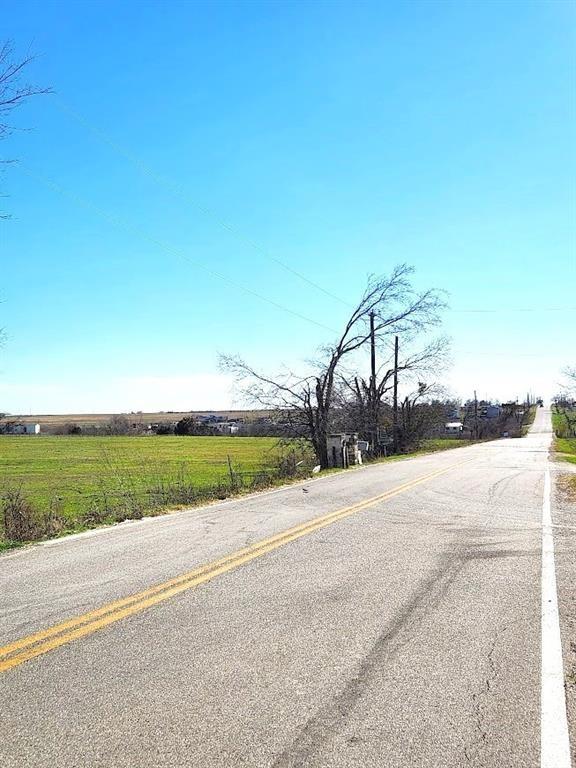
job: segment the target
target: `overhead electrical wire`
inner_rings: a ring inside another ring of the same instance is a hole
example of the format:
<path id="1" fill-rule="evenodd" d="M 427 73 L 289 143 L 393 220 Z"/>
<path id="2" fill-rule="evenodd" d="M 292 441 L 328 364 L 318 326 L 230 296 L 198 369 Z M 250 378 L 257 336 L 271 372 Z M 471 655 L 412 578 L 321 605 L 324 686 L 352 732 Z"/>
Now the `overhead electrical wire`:
<path id="1" fill-rule="evenodd" d="M 145 163 L 142 159 L 113 139 L 100 128 L 93 124 L 60 96 L 53 95 L 54 100 L 62 111 L 88 130 L 100 141 L 108 146 L 131 163 L 139 172 L 153 180 L 156 184 L 161 185 L 188 204 L 216 222 L 221 227 L 231 234 L 240 242 L 256 251 L 262 256 L 330 298 L 348 307 L 352 305 L 308 277 L 271 254 L 265 247 L 253 239 L 245 236 L 232 224 L 220 216 L 217 212 L 194 199 L 184 190 L 182 186 L 164 175 L 156 172 Z M 576 307 L 528 307 L 524 308 L 504 307 L 496 308 L 447 308 L 449 312 L 460 313 L 496 313 L 505 312 L 515 313 L 576 311 Z"/>
<path id="2" fill-rule="evenodd" d="M 350 304 L 274 256 L 263 246 L 254 240 L 245 236 L 233 225 L 212 209 L 200 203 L 186 192 L 181 185 L 175 182 L 164 175 L 158 173 L 148 166 L 142 159 L 110 137 L 101 129 L 95 126 L 85 117 L 79 113 L 60 97 L 56 97 L 55 100 L 61 110 L 86 128 L 100 140 L 126 159 L 143 174 L 152 179 L 155 183 L 163 186 L 185 202 L 216 222 L 222 228 L 229 232 L 240 242 L 254 250 L 267 259 L 332 299 L 346 306 L 350 306 Z"/>
<path id="3" fill-rule="evenodd" d="M 338 332 L 332 328 L 286 306 L 238 282 L 197 260 L 191 258 L 177 249 L 153 236 L 149 235 L 133 224 L 118 216 L 107 211 L 86 198 L 66 189 L 49 177 L 35 172 L 19 162 L 18 168 L 29 177 L 96 214 L 118 227 L 136 235 L 168 253 L 174 255 L 197 268 L 237 289 L 278 309 L 325 330 L 337 334 Z"/>
<path id="4" fill-rule="evenodd" d="M 482 308 L 452 308 L 450 311 L 458 313 L 491 313 L 510 312 L 514 313 L 533 312 L 537 313 L 546 312 L 555 312 L 576 311 L 576 306 L 566 306 L 564 307 L 528 307 L 524 308 L 512 307 Z"/>
<path id="5" fill-rule="evenodd" d="M 68 104 L 60 97 L 54 97 L 61 110 L 87 129 L 102 142 L 129 161 L 138 171 L 169 190 L 174 194 L 213 220 L 237 239 L 286 271 L 332 299 L 346 306 L 350 304 L 274 256 L 260 244 L 240 233 L 237 228 L 222 218 L 213 210 L 195 200 L 177 183 L 150 168 L 145 162 L 111 138 Z M 115 225 L 135 233 L 165 251 L 172 254 L 224 282 L 282 311 L 332 333 L 339 333 L 333 329 L 262 294 L 191 258 L 164 242 L 141 231 L 138 227 L 103 209 L 91 201 L 65 189 L 53 180 L 35 173 L 20 164 L 21 169 L 29 176 L 96 213 Z M 539 312 L 574 311 L 576 307 L 522 308 L 501 307 L 497 308 L 456 308 L 448 310 L 457 313 Z"/>

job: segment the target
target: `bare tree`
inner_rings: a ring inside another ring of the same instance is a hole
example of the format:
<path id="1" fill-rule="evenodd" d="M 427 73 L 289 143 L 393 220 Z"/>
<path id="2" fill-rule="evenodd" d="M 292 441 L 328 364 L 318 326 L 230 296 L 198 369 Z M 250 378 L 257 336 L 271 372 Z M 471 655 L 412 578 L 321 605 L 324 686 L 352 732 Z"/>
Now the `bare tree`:
<path id="1" fill-rule="evenodd" d="M 563 374 L 565 378 L 565 389 L 571 393 L 576 392 L 576 366 L 568 366 L 563 370 Z"/>
<path id="2" fill-rule="evenodd" d="M 427 435 L 444 422 L 446 401 L 438 399 L 438 395 L 443 393 L 437 385 L 418 382 L 417 389 L 404 397 L 400 404 L 398 441 L 400 450 L 405 451 L 411 448 L 416 448 Z"/>
<path id="3" fill-rule="evenodd" d="M 22 58 L 16 57 L 11 41 L 6 41 L 0 45 L 0 140 L 6 139 L 16 129 L 10 120 L 12 112 L 32 96 L 49 93 L 51 89 L 37 87 L 27 82 L 24 78 L 25 71 L 29 64 L 33 61 L 34 57 L 29 55 Z M 2 157 L 0 163 L 6 164 L 14 161 Z M 7 218 L 6 214 L 0 213 L 0 218 Z"/>
<path id="4" fill-rule="evenodd" d="M 385 350 L 385 360 L 376 372 L 376 380 L 372 387 L 370 379 L 346 372 L 340 375 L 341 390 L 343 398 L 342 407 L 355 426 L 355 430 L 359 432 L 365 439 L 375 441 L 381 420 L 383 402 L 392 390 L 394 385 L 394 355 Z M 438 372 L 446 367 L 449 358 L 450 340 L 444 336 L 432 340 L 422 348 L 415 350 L 405 343 L 408 349 L 398 363 L 398 376 L 411 378 L 427 376 L 437 376 Z M 373 448 L 377 452 L 377 444 Z"/>
<path id="5" fill-rule="evenodd" d="M 374 312 L 374 333 L 380 344 L 388 334 L 414 334 L 439 322 L 439 314 L 445 303 L 441 293 L 433 289 L 419 293 L 413 289 L 410 279 L 413 269 L 406 265 L 398 265 L 390 275 L 370 278 L 366 290 L 345 324 L 343 332 L 334 344 L 321 349 L 319 358 L 314 364 L 315 371 L 307 376 L 299 377 L 290 372 L 277 376 L 269 376 L 259 372 L 238 357 L 221 356 L 221 365 L 224 370 L 231 372 L 242 385 L 245 396 L 252 402 L 275 411 L 291 429 L 293 434 L 308 438 L 312 443 L 318 462 L 323 469 L 328 467 L 327 437 L 329 433 L 331 413 L 334 403 L 338 369 L 343 360 L 364 346 L 370 338 L 369 317 Z"/>

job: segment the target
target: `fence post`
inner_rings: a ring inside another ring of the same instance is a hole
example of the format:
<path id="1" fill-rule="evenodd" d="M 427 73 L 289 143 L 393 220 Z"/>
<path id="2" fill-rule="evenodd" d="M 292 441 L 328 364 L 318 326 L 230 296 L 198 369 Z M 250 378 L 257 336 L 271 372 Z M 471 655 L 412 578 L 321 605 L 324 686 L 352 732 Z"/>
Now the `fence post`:
<path id="1" fill-rule="evenodd" d="M 231 460 L 230 455 L 227 455 L 227 460 L 230 477 L 231 487 L 232 490 L 236 490 L 237 484 L 237 483 Z"/>

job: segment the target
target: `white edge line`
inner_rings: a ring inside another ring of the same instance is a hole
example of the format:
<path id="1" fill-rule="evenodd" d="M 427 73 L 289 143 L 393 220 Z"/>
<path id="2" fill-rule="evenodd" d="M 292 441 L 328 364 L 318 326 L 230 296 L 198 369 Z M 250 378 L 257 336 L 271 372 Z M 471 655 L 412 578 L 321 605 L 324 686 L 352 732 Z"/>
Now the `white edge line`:
<path id="1" fill-rule="evenodd" d="M 542 516 L 541 626 L 541 768 L 571 768 L 571 761 L 564 686 L 564 674 L 557 594 L 553 533 L 551 514 L 551 481 L 550 468 L 545 471 Z"/>

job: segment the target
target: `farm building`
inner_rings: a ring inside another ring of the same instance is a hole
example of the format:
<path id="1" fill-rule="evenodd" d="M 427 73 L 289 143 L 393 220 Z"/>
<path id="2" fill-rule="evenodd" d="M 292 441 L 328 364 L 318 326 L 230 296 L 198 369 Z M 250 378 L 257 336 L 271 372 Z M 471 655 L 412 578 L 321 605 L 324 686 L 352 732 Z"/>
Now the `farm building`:
<path id="1" fill-rule="evenodd" d="M 39 423 L 7 423 L 6 426 L 6 434 L 23 435 L 25 434 L 34 435 L 40 434 L 41 430 L 41 427 Z"/>
<path id="2" fill-rule="evenodd" d="M 239 426 L 236 422 L 232 422 L 222 421 L 224 422 L 219 422 L 214 425 L 219 432 L 226 435 L 230 435 L 237 434 L 239 430 Z"/>

